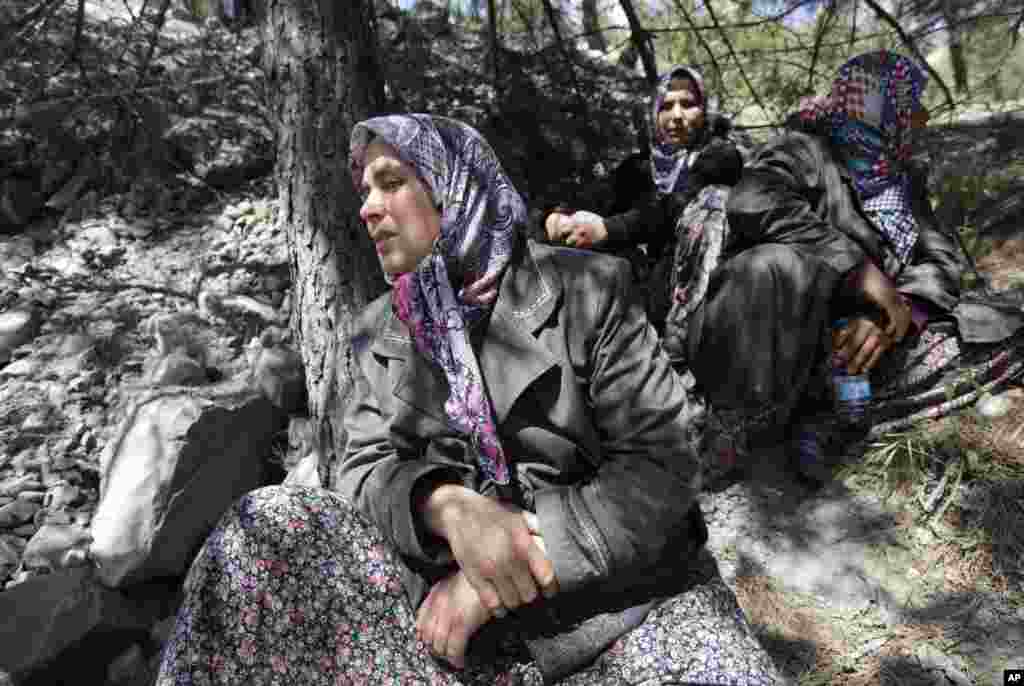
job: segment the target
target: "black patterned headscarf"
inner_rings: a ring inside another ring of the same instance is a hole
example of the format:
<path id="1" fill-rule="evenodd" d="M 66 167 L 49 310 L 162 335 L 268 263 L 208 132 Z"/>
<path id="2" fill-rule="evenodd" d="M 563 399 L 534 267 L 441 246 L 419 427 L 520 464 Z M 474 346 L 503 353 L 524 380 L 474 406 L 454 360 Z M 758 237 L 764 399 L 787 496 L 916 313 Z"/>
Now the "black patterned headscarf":
<path id="1" fill-rule="evenodd" d="M 355 125 L 351 136 L 350 164 L 356 185 L 361 184 L 366 147 L 378 138 L 395 148 L 402 160 L 411 165 L 428 189 L 441 213 L 441 232 L 431 251 L 414 270 L 391 278 L 393 309 L 409 329 L 417 350 L 444 371 L 451 391 L 444 410 L 454 428 L 469 438 L 485 476 L 503 485 L 509 482 L 509 470 L 497 432 L 493 411 L 469 337 L 470 328 L 493 307 L 500 279 L 512 255 L 516 234 L 527 218 L 525 204 L 503 170 L 492 148 L 474 128 L 455 120 L 423 114 L 380 116 Z"/>

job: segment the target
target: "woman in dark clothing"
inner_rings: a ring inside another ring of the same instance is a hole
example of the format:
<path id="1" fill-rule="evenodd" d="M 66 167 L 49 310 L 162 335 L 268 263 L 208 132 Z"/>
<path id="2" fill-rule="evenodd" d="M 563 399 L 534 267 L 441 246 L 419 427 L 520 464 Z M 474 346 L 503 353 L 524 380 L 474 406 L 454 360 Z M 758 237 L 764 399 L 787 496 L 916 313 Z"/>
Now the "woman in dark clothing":
<path id="1" fill-rule="evenodd" d="M 677 301 L 668 319 L 666 348 L 689 362 L 714 411 L 709 414 L 710 455 L 724 471 L 760 443 L 794 435 L 825 435 L 835 423 L 832 411 L 800 417 L 827 404 L 827 380 L 832 364 L 846 364 L 850 373 L 871 372 L 873 399 L 869 410 L 874 434 L 948 412 L 1021 375 L 1020 336 L 993 341 L 996 329 L 1005 334 L 1009 325 L 983 327 L 967 322 L 958 287 L 963 262 L 954 238 L 940 229 L 928 202 L 922 176 L 907 165 L 911 129 L 927 121 L 919 100 L 926 78 L 914 62 L 885 50 L 856 57 L 843 67 L 824 106 L 808 109 L 798 120 L 801 130 L 791 130 L 760 149 L 727 201 L 728 223 L 720 207 L 704 208 L 685 221 L 690 228 L 680 254 L 696 256 L 686 278 L 676 286 Z M 687 286 L 703 282 L 707 286 L 696 304 L 687 299 Z M 849 325 L 831 334 L 830 325 L 837 317 L 848 317 Z M 802 465 L 810 477 L 823 475 L 814 463 Z M 1000 318 L 991 308 L 985 310 L 989 323 Z"/>
<path id="2" fill-rule="evenodd" d="M 867 256 L 885 272 L 912 311 L 912 323 L 909 336 L 901 342 L 884 339 L 871 315 L 852 316 L 850 327 L 833 335 L 833 353 L 847 361 L 850 371 L 870 371 L 873 390 L 870 432 L 873 436 L 906 427 L 918 420 L 943 416 L 1020 379 L 1024 369 L 1024 335 L 1020 331 L 1023 317 L 1019 303 L 1006 303 L 999 295 L 981 291 L 960 294 L 960 278 L 965 259 L 955 238 L 940 227 L 929 203 L 924 170 L 909 163 L 913 131 L 927 125 L 927 112 L 919 101 L 927 79 L 922 70 L 910 59 L 881 50 L 852 59 L 840 71 L 827 98 L 808 100 L 795 119 L 794 128 L 820 141 L 828 141 L 846 189 L 867 222 L 853 215 L 841 216 L 836 225 L 863 247 Z M 835 432 L 827 416 L 817 416 L 804 422 L 825 436 Z M 881 341 L 872 351 L 872 337 Z"/>
<path id="3" fill-rule="evenodd" d="M 425 114 L 373 118 L 354 127 L 350 160 L 365 199 L 360 212 L 393 288 L 363 312 L 352 344 L 358 379 L 344 416 L 348 442 L 340 470 L 339 493 L 290 487 L 265 488 L 241 499 L 211 535 L 190 572 L 175 634 L 166 650 L 158 686 L 177 684 L 530 684 L 773 684 L 779 679 L 703 546 L 707 534 L 694 500 L 698 459 L 690 440 L 699 418 L 630 293 L 629 267 L 608 256 L 529 243 L 521 236 L 526 210 L 487 143 L 470 126 Z"/>
<path id="4" fill-rule="evenodd" d="M 738 180 L 742 170 L 741 150 L 732 134 L 730 121 L 717 112 L 715 99 L 708 94 L 700 73 L 692 68 L 678 65 L 662 76 L 652 93 L 649 117 L 650 135 L 653 142 L 649 152 L 631 155 L 612 174 L 612 197 L 602 205 L 581 212 L 567 203 L 556 206 L 544 219 L 547 237 L 554 242 L 626 255 L 641 245 L 646 246 L 645 263 L 656 266 L 650 280 L 649 316 L 657 326 L 662 322 L 668 307 L 667 281 L 675 240 L 676 223 L 683 210 L 701 188 L 713 184 L 731 186 Z"/>

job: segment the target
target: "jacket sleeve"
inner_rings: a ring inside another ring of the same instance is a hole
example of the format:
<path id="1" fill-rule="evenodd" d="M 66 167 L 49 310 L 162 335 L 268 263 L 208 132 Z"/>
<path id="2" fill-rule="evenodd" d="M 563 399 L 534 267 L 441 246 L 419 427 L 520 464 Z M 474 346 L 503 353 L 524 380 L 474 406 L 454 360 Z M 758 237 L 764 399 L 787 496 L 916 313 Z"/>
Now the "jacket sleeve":
<path id="1" fill-rule="evenodd" d="M 571 484 L 538 491 L 534 501 L 546 547 L 562 591 L 573 591 L 601 581 L 635 579 L 667 553 L 686 554 L 669 546 L 690 526 L 688 514 L 695 500 L 698 475 L 698 454 L 690 440 L 699 415 L 657 341 L 639 303 L 630 297 L 629 264 L 615 259 L 614 272 L 602 290 L 609 295 L 592 313 L 592 334 L 588 345 L 589 369 L 585 382 L 602 453 L 594 477 Z"/>
<path id="2" fill-rule="evenodd" d="M 745 168 L 742 177 L 731 193 L 727 205 L 727 213 L 731 234 L 730 254 L 765 242 L 789 245 L 811 259 L 823 261 L 841 278 L 864 262 L 866 255 L 860 244 L 832 225 L 826 217 L 820 215 L 816 206 L 825 192 L 823 177 L 824 160 L 820 151 L 800 136 L 785 135 L 762 150 L 751 164 Z"/>
<path id="3" fill-rule="evenodd" d="M 633 208 L 625 212 L 604 218 L 608 234 L 607 248 L 614 249 L 655 242 L 665 242 L 667 234 L 673 231 L 672 221 L 673 209 L 677 204 L 675 194 L 659 197 L 653 194 L 640 202 Z"/>
<path id="4" fill-rule="evenodd" d="M 428 532 L 412 506 L 417 487 L 433 483 L 463 483 L 472 468 L 458 460 L 445 446 L 427 445 L 425 441 L 392 430 L 392 398 L 382 398 L 377 391 L 391 388 L 385 361 L 379 361 L 363 346 L 354 345 L 359 371 L 345 412 L 344 423 L 347 434 L 347 444 L 338 475 L 338 492 L 374 523 L 402 555 L 430 564 L 447 564 L 451 559 L 450 551 L 445 543 Z"/>
<path id="5" fill-rule="evenodd" d="M 912 173 L 912 201 L 920 232 L 911 263 L 900 272 L 896 280 L 896 287 L 901 293 L 922 299 L 948 313 L 956 307 L 960 294 L 960 279 L 964 266 L 964 258 L 956 239 L 941 228 L 928 200 L 925 183 L 920 173 Z"/>
<path id="6" fill-rule="evenodd" d="M 733 186 L 740 180 L 743 168 L 743 159 L 739 149 L 733 142 L 720 138 L 714 138 L 700 153 L 689 172 L 692 177 L 686 192 L 668 194 L 659 197 L 654 193 L 650 193 L 637 203 L 631 210 L 605 218 L 605 223 L 608 230 L 608 245 L 615 248 L 646 243 L 663 244 L 674 238 L 675 224 L 688 203 L 707 185 L 720 185 Z"/>

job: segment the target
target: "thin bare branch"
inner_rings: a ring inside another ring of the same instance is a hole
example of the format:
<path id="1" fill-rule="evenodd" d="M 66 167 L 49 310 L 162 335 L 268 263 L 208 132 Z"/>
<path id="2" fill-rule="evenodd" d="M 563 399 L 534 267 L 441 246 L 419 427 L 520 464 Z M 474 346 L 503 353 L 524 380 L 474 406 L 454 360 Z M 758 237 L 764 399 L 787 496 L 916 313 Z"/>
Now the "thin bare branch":
<path id="1" fill-rule="evenodd" d="M 488 22 L 491 64 L 490 64 L 494 90 L 498 92 L 501 83 L 500 76 L 500 47 L 498 33 L 498 21 L 497 10 L 495 0 L 487 0 L 488 4 Z"/>
<path id="2" fill-rule="evenodd" d="M 65 60 L 65 64 L 72 62 L 78 59 L 78 54 L 80 49 L 84 23 L 85 19 L 85 0 L 79 0 L 76 15 L 75 29 L 70 52 Z M 82 77 L 85 78 L 84 65 L 80 65 L 82 69 Z"/>
<path id="3" fill-rule="evenodd" d="M 825 35 L 831 27 L 836 14 L 836 10 L 835 3 L 829 2 L 826 7 L 824 16 L 820 20 L 815 35 L 815 39 L 811 57 L 811 61 L 807 69 L 808 77 L 806 87 L 807 92 L 812 92 L 814 85 L 814 77 L 822 45 Z"/>
<path id="4" fill-rule="evenodd" d="M 894 29 L 907 49 L 911 51 L 921 65 L 925 67 L 932 78 L 942 90 L 946 99 L 946 106 L 951 109 L 955 107 L 953 95 L 938 72 L 930 65 L 925 57 L 919 50 L 915 41 L 903 30 L 898 21 L 874 0 L 864 0 L 880 19 Z"/>
<path id="5" fill-rule="evenodd" d="M 711 47 L 699 31 L 694 31 L 694 34 L 701 46 L 703 50 L 707 53 L 720 85 L 722 76 L 724 72 L 715 55 Z M 690 13 L 683 0 L 675 0 L 676 7 L 683 14 L 684 20 L 692 27 L 696 25 Z"/>
<path id="6" fill-rule="evenodd" d="M 50 14 L 59 6 L 63 4 L 64 0 L 42 0 L 39 4 L 20 18 L 15 20 L 9 25 L 6 28 L 0 37 L 5 38 L 18 32 L 33 22 Z"/>
<path id="7" fill-rule="evenodd" d="M 66 0 L 44 0 L 19 19 L 14 21 L 11 25 L 0 31 L 0 56 L 5 55 L 9 46 L 19 38 L 25 30 L 38 20 L 47 21 L 61 4 Z"/>
<path id="8" fill-rule="evenodd" d="M 171 0 L 163 0 L 159 10 L 150 35 L 148 48 L 145 56 L 138 69 L 138 75 L 137 86 L 145 85 L 147 70 L 154 55 L 160 34 L 162 31 Z"/>
<path id="9" fill-rule="evenodd" d="M 731 56 L 739 68 L 740 73 L 743 80 L 758 106 L 769 120 L 774 117 L 768 110 L 761 98 L 759 93 L 754 87 L 741 63 L 739 58 L 726 31 L 722 30 L 712 6 L 712 2 L 705 3 L 705 8 L 714 26 L 719 29 L 720 34 Z"/>
<path id="10" fill-rule="evenodd" d="M 648 83 L 652 86 L 657 82 L 658 74 L 657 66 L 651 41 L 650 33 L 642 26 L 631 0 L 620 0 L 620 4 L 627 17 L 630 27 L 633 43 L 640 55 Z"/>

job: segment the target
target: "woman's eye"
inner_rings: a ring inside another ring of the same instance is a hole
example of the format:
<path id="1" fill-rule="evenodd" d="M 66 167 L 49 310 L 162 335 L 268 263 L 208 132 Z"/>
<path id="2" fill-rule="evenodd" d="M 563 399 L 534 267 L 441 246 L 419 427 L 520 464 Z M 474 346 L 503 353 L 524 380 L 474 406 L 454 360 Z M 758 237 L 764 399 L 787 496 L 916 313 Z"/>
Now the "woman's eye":
<path id="1" fill-rule="evenodd" d="M 403 182 L 402 178 L 393 178 L 385 180 L 382 186 L 385 190 L 390 191 L 398 190 L 397 189 L 402 186 Z"/>

